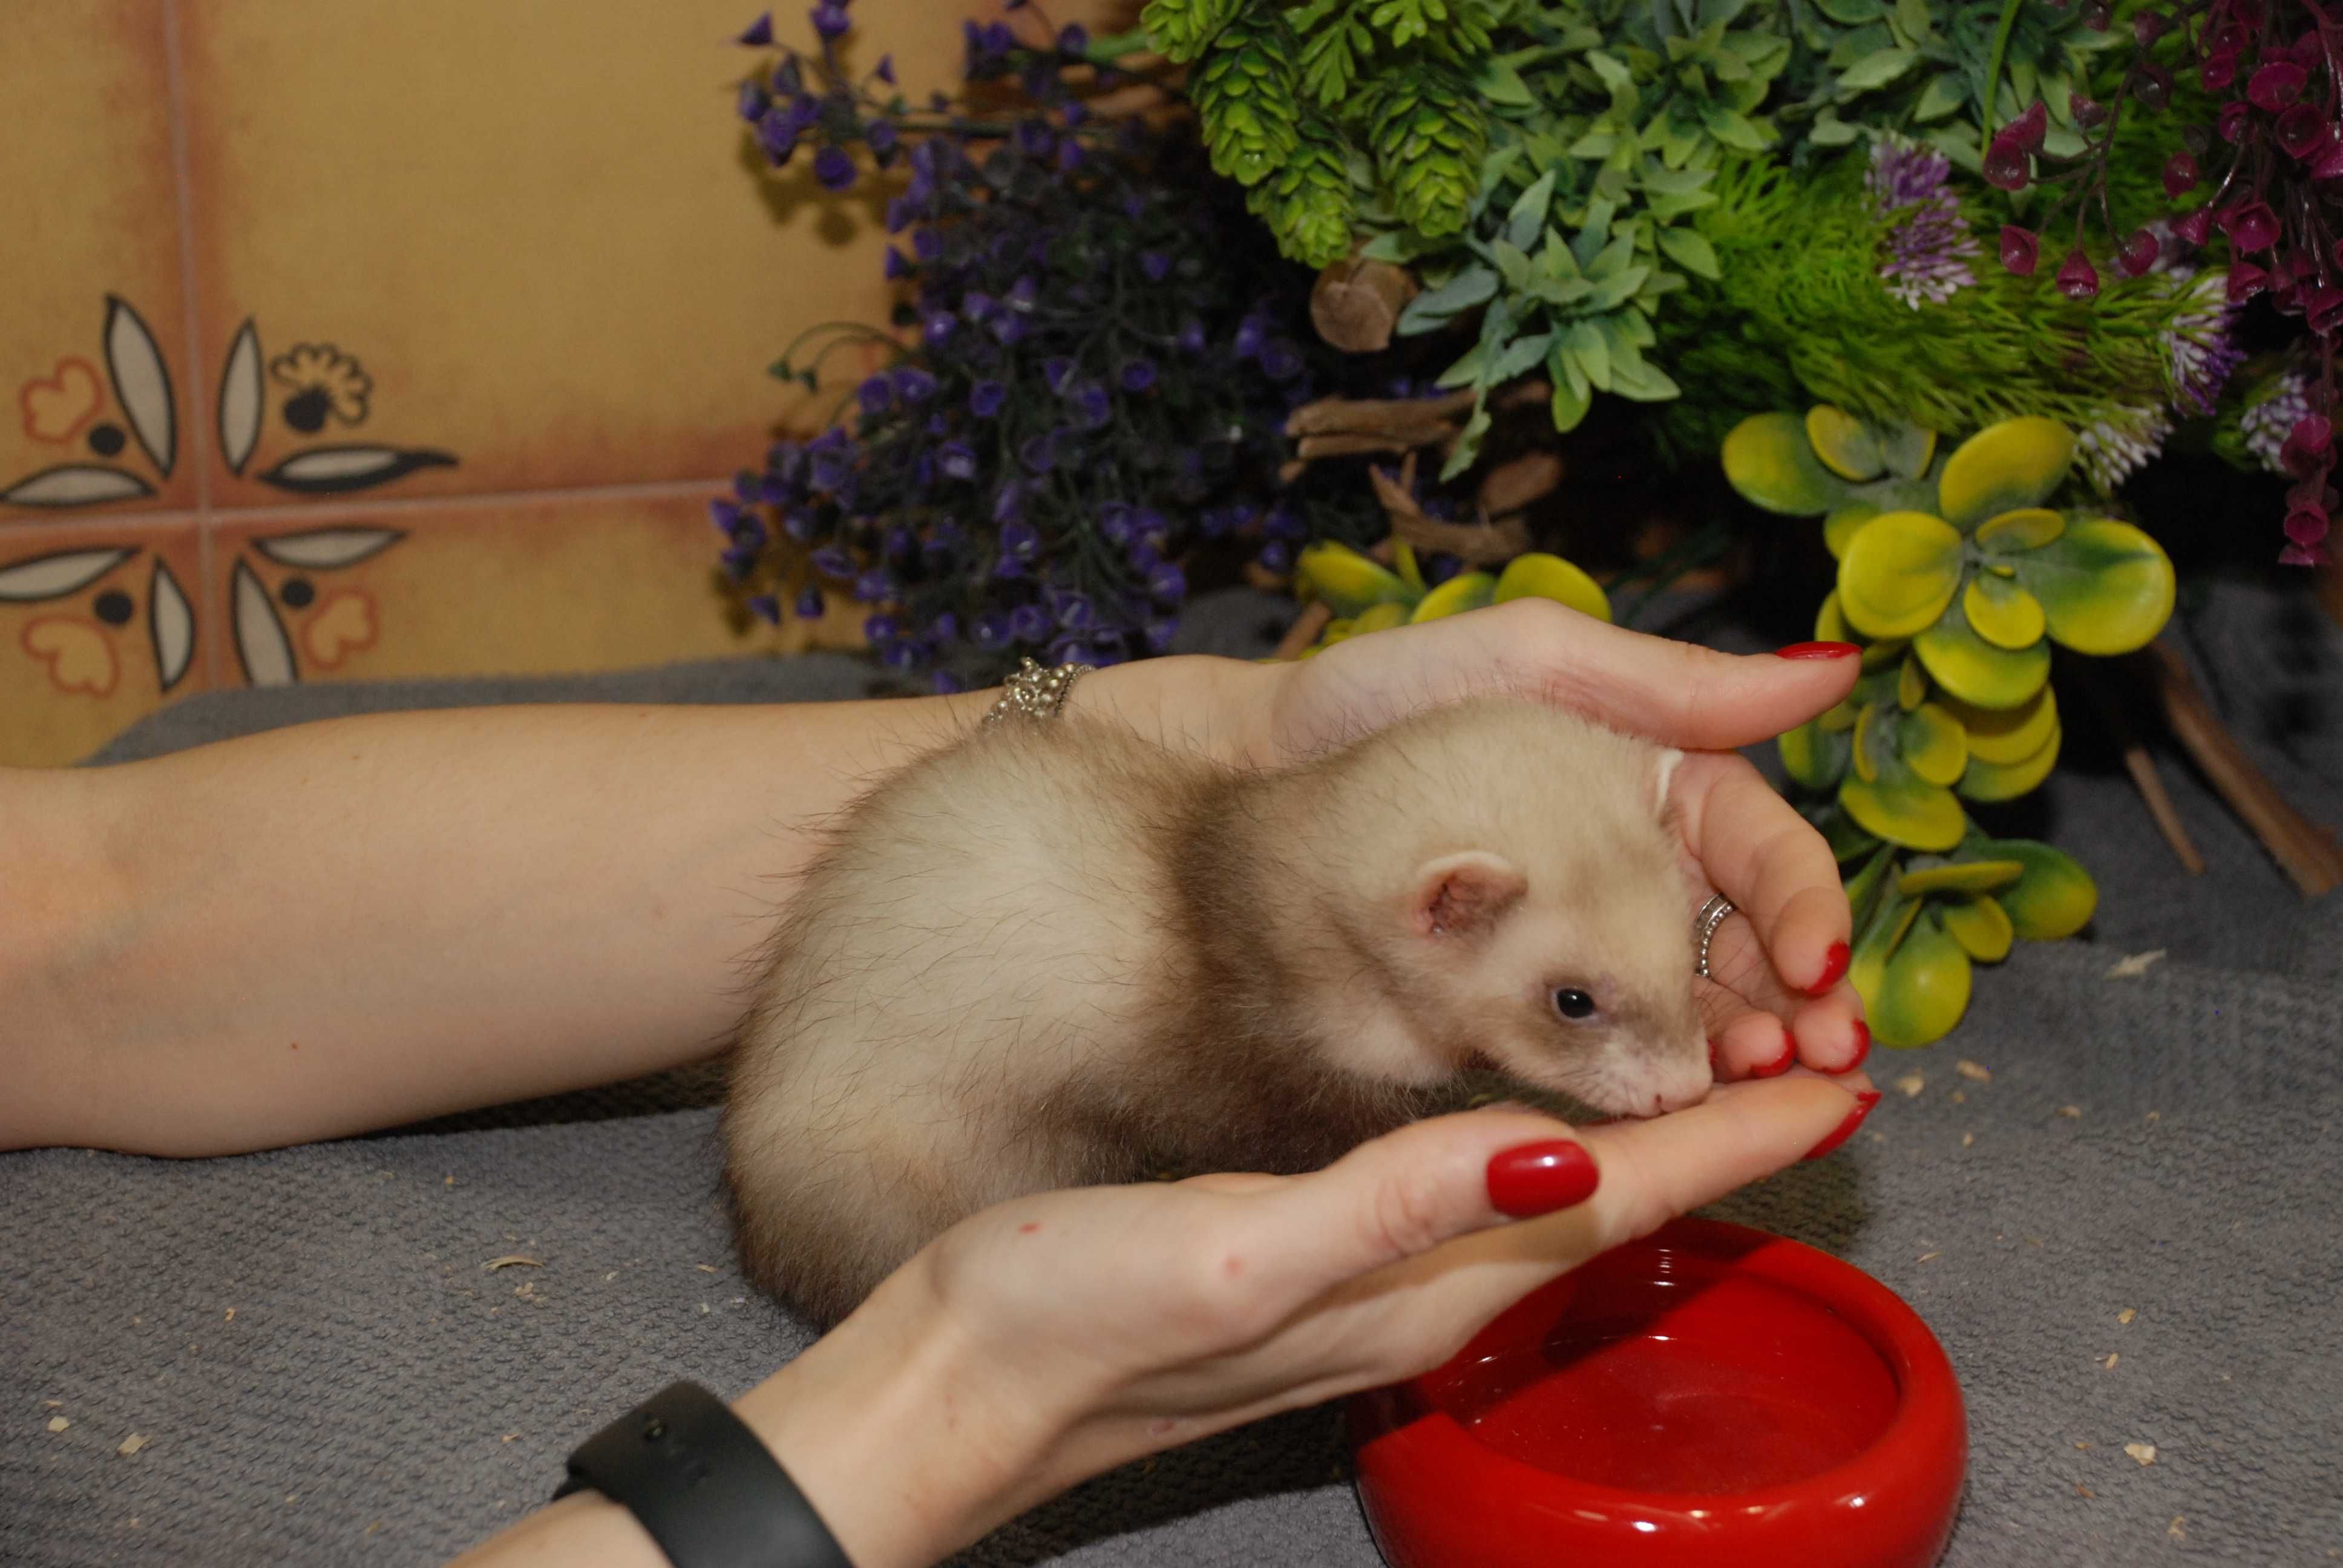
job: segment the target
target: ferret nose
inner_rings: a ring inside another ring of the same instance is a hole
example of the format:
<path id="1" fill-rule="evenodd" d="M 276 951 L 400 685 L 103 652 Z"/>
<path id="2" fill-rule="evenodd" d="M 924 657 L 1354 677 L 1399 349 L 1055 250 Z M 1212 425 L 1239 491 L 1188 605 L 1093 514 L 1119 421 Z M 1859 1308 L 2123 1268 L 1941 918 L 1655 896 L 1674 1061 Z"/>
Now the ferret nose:
<path id="1" fill-rule="evenodd" d="M 1704 1101 L 1714 1086 L 1714 1080 L 1704 1060 L 1698 1073 L 1667 1074 L 1652 1095 L 1650 1115 L 1658 1115 L 1688 1108 Z"/>

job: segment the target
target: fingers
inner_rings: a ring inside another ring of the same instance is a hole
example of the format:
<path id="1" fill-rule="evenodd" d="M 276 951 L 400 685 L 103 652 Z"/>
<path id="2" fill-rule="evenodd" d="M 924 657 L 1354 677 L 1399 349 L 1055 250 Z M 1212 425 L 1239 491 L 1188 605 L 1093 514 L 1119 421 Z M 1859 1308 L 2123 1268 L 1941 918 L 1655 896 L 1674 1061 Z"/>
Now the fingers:
<path id="1" fill-rule="evenodd" d="M 1844 1073 L 1860 1066 L 1869 1050 L 1869 1031 L 1862 1018 L 1862 1004 L 1852 985 L 1842 980 L 1819 999 L 1795 994 L 1784 985 L 1747 921 L 1735 915 L 1720 925 L 1711 948 L 1711 972 L 1717 983 L 1698 985 L 1698 1000 L 1709 1037 L 1716 1045 L 1716 1070 L 1721 1081 L 1776 1076 L 1798 1062 L 1826 1072 Z"/>
<path id="2" fill-rule="evenodd" d="M 1735 756 L 1688 756 L 1678 769 L 1673 798 L 1679 809 L 1683 834 L 1710 882 L 1733 901 L 1750 924 L 1783 985 L 1807 995 L 1828 990 L 1845 976 L 1852 919 L 1834 857 L 1825 840 L 1745 759 Z M 1711 970 L 1716 970 L 1721 950 L 1713 944 Z"/>
<path id="3" fill-rule="evenodd" d="M 1342 1282 L 1429 1251 L 1463 1235 L 1503 1223 L 1524 1208 L 1571 1194 L 1599 1173 L 1587 1168 L 1571 1127 L 1526 1111 L 1493 1108 L 1422 1121 L 1361 1146 L 1325 1170 L 1284 1182 L 1281 1191 L 1254 1190 L 1257 1200 L 1227 1252 L 1222 1268 L 1253 1280 L 1252 1292 L 1298 1305 Z M 1493 1177 L 1492 1161 L 1525 1150 L 1530 1157 L 1508 1160 Z"/>

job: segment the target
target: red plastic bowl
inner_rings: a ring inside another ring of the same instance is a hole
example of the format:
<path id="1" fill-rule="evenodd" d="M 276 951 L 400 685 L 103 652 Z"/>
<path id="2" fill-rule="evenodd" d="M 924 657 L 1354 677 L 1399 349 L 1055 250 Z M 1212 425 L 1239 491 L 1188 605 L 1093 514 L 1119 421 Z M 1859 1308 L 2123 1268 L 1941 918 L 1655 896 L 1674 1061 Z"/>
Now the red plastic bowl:
<path id="1" fill-rule="evenodd" d="M 1359 1396 L 1350 1410 L 1361 1499 L 1379 1548 L 1393 1568 L 1929 1568 L 1943 1553 L 1958 1504 L 1966 1461 L 1966 1412 L 1948 1360 L 1924 1322 L 1893 1292 L 1860 1271 L 1806 1246 L 1741 1226 L 1684 1219 L 1535 1291 L 1492 1322 L 1452 1362 L 1415 1381 Z"/>

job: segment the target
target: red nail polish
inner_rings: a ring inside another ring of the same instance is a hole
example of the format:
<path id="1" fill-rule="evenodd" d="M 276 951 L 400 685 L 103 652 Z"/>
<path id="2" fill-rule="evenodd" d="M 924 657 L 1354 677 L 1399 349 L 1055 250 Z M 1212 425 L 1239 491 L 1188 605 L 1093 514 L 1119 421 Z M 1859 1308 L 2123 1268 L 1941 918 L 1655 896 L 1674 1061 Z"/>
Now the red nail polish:
<path id="1" fill-rule="evenodd" d="M 1491 1204 L 1500 1211 L 1513 1218 L 1528 1218 L 1573 1206 L 1591 1197 L 1599 1183 L 1599 1171 L 1591 1155 L 1576 1141 L 1555 1140 L 1522 1145 L 1498 1152 L 1488 1163 L 1486 1178 Z"/>
<path id="2" fill-rule="evenodd" d="M 1795 1041 L 1785 1031 L 1781 1053 L 1777 1060 L 1751 1068 L 1752 1078 L 1769 1078 L 1787 1072 L 1795 1061 L 1796 1049 Z"/>
<path id="3" fill-rule="evenodd" d="M 1775 650 L 1777 657 L 1791 659 L 1812 660 L 1841 658 L 1860 654 L 1859 646 L 1849 643 L 1834 641 L 1810 641 L 1787 646 Z"/>
<path id="4" fill-rule="evenodd" d="M 1863 1091 L 1855 1095 L 1856 1104 L 1838 1127 L 1804 1157 L 1807 1161 L 1821 1159 L 1837 1149 L 1852 1137 L 1882 1098 L 1882 1092 L 1875 1090 Z"/>
<path id="5" fill-rule="evenodd" d="M 1812 997 L 1819 997 L 1827 993 L 1844 978 L 1851 960 L 1851 950 L 1846 942 L 1839 941 L 1832 943 L 1826 951 L 1825 963 L 1820 977 L 1808 990 L 1807 994 Z"/>
<path id="6" fill-rule="evenodd" d="M 1826 1072 L 1840 1075 L 1851 1072 L 1862 1065 L 1867 1056 L 1871 1042 L 1870 1031 L 1864 1020 L 1858 1020 L 1853 1022 L 1856 1039 L 1856 1048 L 1851 1059 L 1842 1066 L 1822 1070 Z"/>

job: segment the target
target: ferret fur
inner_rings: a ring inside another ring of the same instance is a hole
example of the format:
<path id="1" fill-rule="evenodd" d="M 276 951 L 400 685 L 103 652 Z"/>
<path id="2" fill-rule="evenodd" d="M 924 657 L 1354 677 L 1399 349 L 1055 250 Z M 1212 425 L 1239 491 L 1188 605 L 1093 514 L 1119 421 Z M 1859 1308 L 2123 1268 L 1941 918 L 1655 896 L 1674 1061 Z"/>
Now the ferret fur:
<path id="1" fill-rule="evenodd" d="M 1644 1115 L 1698 1100 L 1711 1082 L 1704 1034 L 1693 1000 L 1689 888 L 1664 800 L 1676 754 L 1529 702 L 1482 700 L 1430 710 L 1307 764 L 1246 772 L 1158 746 L 1109 719 L 1074 716 L 990 727 L 888 778 L 849 811 L 780 921 L 766 974 L 736 1042 L 723 1130 L 741 1255 L 753 1281 L 817 1325 L 833 1323 L 929 1240 L 975 1211 L 1024 1192 L 1214 1170 L 1294 1172 L 1316 1168 L 1431 1108 L 1433 1092 L 1477 1064 L 1610 1112 Z M 1566 1020 L 1554 999 L 1564 987 L 1587 992 L 1595 1016 Z"/>

